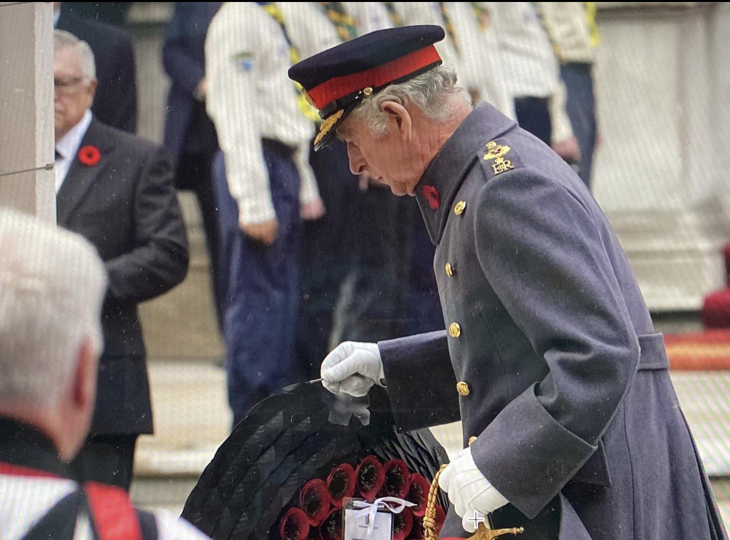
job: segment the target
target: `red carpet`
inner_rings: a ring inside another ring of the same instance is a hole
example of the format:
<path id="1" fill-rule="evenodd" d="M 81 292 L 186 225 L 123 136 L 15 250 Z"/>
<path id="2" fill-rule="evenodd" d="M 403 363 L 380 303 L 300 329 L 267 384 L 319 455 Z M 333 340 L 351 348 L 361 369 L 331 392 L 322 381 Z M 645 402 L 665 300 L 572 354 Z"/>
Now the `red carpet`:
<path id="1" fill-rule="evenodd" d="M 688 334 L 665 335 L 665 341 L 667 351 L 672 371 L 715 371 L 730 370 L 730 329 L 720 329 Z"/>

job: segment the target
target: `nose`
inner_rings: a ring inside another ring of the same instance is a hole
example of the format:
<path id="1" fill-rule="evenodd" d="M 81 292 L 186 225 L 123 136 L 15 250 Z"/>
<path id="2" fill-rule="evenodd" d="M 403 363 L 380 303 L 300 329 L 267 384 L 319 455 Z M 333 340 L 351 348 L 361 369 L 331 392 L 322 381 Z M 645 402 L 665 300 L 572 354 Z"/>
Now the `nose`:
<path id="1" fill-rule="evenodd" d="M 347 149 L 350 169 L 353 175 L 359 175 L 364 172 L 367 164 L 367 162 L 361 152 L 357 146 L 353 144 L 348 142 L 347 145 Z"/>

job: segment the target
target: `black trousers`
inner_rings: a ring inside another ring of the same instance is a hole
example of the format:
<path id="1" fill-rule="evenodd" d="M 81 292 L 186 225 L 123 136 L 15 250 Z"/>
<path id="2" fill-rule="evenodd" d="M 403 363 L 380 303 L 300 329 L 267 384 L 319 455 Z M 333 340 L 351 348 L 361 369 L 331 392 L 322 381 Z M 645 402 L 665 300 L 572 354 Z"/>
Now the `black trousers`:
<path id="1" fill-rule="evenodd" d="M 527 131 L 537 137 L 547 145 L 551 145 L 551 139 L 552 125 L 549 108 L 549 100 L 545 98 L 529 97 L 519 97 L 515 99 L 515 105 L 517 120 L 521 128 Z"/>
<path id="2" fill-rule="evenodd" d="M 71 463 L 71 471 L 79 482 L 91 481 L 119 487 L 128 492 L 132 481 L 134 458 L 138 434 L 120 434 L 118 435 L 97 435 L 87 439 L 79 454 Z"/>

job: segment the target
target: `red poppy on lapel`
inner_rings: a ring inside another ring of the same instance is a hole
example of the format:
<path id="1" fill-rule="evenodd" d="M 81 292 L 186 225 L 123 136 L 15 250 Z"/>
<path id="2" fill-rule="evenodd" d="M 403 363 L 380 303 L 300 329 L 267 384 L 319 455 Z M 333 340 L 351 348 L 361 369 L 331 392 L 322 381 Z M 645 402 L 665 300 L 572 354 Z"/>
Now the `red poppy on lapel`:
<path id="1" fill-rule="evenodd" d="M 79 161 L 83 164 L 87 166 L 95 166 L 100 162 L 101 156 L 100 152 L 98 148 L 92 145 L 88 145 L 83 147 L 79 150 L 78 157 Z"/>
<path id="2" fill-rule="evenodd" d="M 422 186 L 422 192 L 429 202 L 431 209 L 436 210 L 440 207 L 440 199 L 438 190 L 433 186 L 427 185 Z"/>

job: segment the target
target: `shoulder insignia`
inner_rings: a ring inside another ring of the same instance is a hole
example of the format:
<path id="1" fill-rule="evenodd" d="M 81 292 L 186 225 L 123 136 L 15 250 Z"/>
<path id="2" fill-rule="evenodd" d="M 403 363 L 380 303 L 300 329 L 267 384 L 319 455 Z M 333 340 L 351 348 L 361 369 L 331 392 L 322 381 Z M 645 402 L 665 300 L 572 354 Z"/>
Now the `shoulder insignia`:
<path id="1" fill-rule="evenodd" d="M 497 141 L 490 141 L 484 148 L 479 151 L 480 160 L 489 178 L 496 176 L 517 168 L 522 165 L 517 154 L 507 144 L 501 144 Z"/>
<path id="2" fill-rule="evenodd" d="M 483 158 L 486 161 L 494 161 L 492 167 L 495 176 L 515 168 L 510 160 L 504 158 L 511 150 L 509 146 L 497 144 L 495 141 L 490 141 L 486 146 L 486 153 Z"/>

